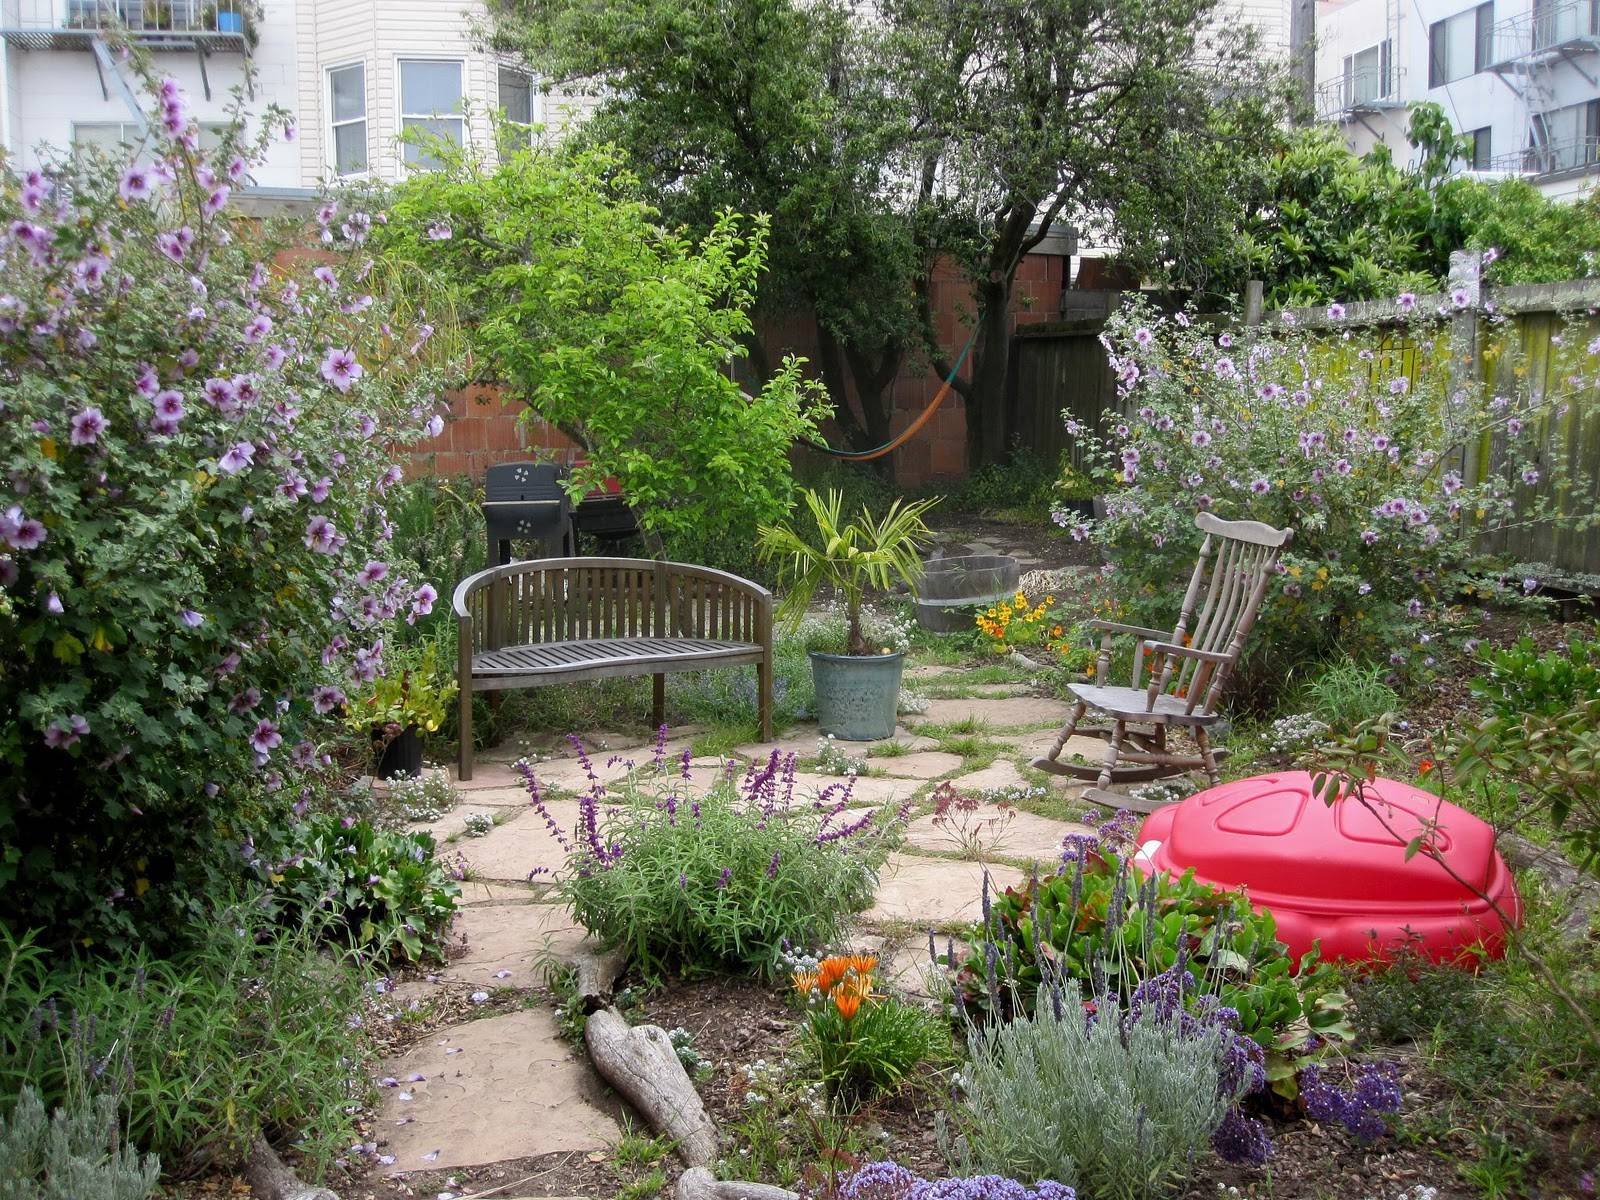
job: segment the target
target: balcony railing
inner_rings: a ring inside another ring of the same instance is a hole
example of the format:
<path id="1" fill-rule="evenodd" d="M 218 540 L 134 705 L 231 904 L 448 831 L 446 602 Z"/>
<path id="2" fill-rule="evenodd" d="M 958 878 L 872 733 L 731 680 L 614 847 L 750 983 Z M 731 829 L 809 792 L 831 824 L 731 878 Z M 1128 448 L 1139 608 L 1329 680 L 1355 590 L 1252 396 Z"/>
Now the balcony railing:
<path id="1" fill-rule="evenodd" d="M 1591 169 L 1600 164 L 1600 137 L 1582 137 L 1565 141 L 1533 146 L 1493 158 L 1490 164 L 1491 170 L 1504 171 L 1535 177 Z"/>
<path id="2" fill-rule="evenodd" d="M 1495 24 L 1491 31 L 1491 57 L 1495 66 L 1505 66 L 1519 61 L 1576 49 L 1580 51 L 1600 49 L 1600 5 L 1593 0 L 1563 0 L 1557 3 L 1537 4 L 1529 11 Z"/>
<path id="3" fill-rule="evenodd" d="M 1320 86 L 1317 91 L 1317 111 L 1319 118 L 1325 121 L 1339 121 L 1361 112 L 1368 112 L 1404 106 L 1399 97 L 1399 77 L 1403 75 L 1403 69 L 1391 67 L 1387 72 L 1377 68 L 1367 68 L 1341 73 Z"/>
<path id="4" fill-rule="evenodd" d="M 202 45 L 210 49 L 245 49 L 253 36 L 254 0 L 5 0 L 0 6 L 0 24 L 8 40 L 33 48 L 62 48 L 77 38 L 97 33 L 122 32 L 147 44 Z"/>

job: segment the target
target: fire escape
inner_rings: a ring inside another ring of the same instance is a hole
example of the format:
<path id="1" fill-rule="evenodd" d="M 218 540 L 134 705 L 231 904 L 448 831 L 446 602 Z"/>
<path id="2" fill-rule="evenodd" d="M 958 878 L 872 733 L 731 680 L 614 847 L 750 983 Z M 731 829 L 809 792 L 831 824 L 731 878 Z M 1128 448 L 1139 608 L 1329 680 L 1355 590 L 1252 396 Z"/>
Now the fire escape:
<path id="1" fill-rule="evenodd" d="M 1500 22 L 1492 28 L 1492 60 L 1489 67 L 1518 98 L 1528 118 L 1522 149 L 1493 157 L 1492 169 L 1541 176 L 1592 168 L 1600 158 L 1600 90 L 1600 0 L 1559 0 L 1553 4 L 1536 1 L 1530 11 Z M 1557 108 L 1556 74 L 1565 64 L 1589 84 L 1591 97 L 1585 105 Z"/>
<path id="2" fill-rule="evenodd" d="M 1360 123 L 1376 140 L 1384 140 L 1384 131 L 1370 123 L 1371 118 L 1388 111 L 1405 109 L 1408 103 L 1402 98 L 1404 69 L 1396 63 L 1396 35 L 1399 25 L 1399 0 L 1387 0 L 1382 41 L 1366 49 L 1344 57 L 1341 72 L 1318 87 L 1315 98 L 1315 108 L 1319 120 L 1337 124 Z"/>

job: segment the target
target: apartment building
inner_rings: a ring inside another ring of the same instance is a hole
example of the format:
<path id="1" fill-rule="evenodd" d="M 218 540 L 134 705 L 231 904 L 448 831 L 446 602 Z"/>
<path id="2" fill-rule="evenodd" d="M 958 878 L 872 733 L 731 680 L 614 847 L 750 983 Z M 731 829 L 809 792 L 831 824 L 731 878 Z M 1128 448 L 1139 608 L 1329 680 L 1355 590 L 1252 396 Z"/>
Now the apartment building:
<path id="1" fill-rule="evenodd" d="M 76 146 L 137 141 L 143 97 L 107 44 L 107 30 L 124 29 L 151 53 L 161 73 L 177 77 L 187 90 L 204 132 L 224 122 L 235 92 L 246 85 L 246 65 L 255 69 L 245 102 L 254 113 L 276 104 L 296 116 L 297 139 L 276 145 L 254 175 L 255 187 L 274 190 L 309 189 L 334 178 L 369 176 L 391 181 L 424 162 L 425 151 L 400 139 L 404 130 L 421 130 L 493 150 L 491 114 L 502 110 L 513 123 L 559 130 L 584 115 L 592 102 L 579 96 L 543 95 L 524 64 L 481 48 L 474 31 L 483 0 L 0 0 L 0 139 L 15 162 L 26 169 Z"/>
<path id="2" fill-rule="evenodd" d="M 1320 118 L 1338 123 L 1351 147 L 1359 153 L 1385 142 L 1403 162 L 1410 153 L 1405 136 L 1410 106 L 1423 101 L 1436 101 L 1471 145 L 1471 158 L 1464 168 L 1491 176 L 1523 176 L 1553 198 L 1576 197 L 1600 180 L 1600 0 L 1320 0 L 1316 17 L 1317 106 Z"/>

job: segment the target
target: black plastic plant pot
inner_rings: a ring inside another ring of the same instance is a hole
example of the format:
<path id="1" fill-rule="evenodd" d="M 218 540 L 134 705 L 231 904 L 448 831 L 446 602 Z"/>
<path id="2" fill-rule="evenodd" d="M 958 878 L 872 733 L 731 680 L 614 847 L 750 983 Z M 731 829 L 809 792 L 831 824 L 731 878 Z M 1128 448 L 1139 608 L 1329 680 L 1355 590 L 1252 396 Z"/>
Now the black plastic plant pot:
<path id="1" fill-rule="evenodd" d="M 373 732 L 375 749 L 381 747 L 375 772 L 377 777 L 385 780 L 401 777 L 415 777 L 422 773 L 422 740 L 417 726 L 411 725 L 384 744 L 384 733 L 381 726 Z"/>
<path id="2" fill-rule="evenodd" d="M 1074 498 L 1059 501 L 1059 506 L 1062 510 L 1076 513 L 1086 519 L 1094 519 L 1096 515 L 1096 502 L 1094 498 Z"/>

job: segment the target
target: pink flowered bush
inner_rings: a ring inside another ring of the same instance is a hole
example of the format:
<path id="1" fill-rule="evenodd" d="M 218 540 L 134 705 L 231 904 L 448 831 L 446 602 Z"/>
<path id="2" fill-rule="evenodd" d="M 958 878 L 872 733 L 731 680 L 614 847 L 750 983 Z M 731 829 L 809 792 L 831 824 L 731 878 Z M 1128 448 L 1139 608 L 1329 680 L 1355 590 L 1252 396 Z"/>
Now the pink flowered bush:
<path id="1" fill-rule="evenodd" d="M 1474 537 L 1487 526 L 1529 531 L 1549 521 L 1591 522 L 1592 506 L 1552 504 L 1567 458 L 1560 441 L 1542 441 L 1546 423 L 1566 415 L 1568 405 L 1593 405 L 1600 343 L 1570 329 L 1547 376 L 1521 362 L 1510 322 L 1484 322 L 1494 361 L 1489 384 L 1476 383 L 1470 361 L 1454 372 L 1447 315 L 1421 311 L 1413 296 L 1397 300 L 1397 324 L 1381 332 L 1343 330 L 1343 308 L 1330 307 L 1327 327 L 1311 333 L 1290 325 L 1249 329 L 1161 314 L 1137 300 L 1113 318 L 1103 336 L 1118 383 L 1120 411 L 1108 413 L 1102 429 L 1072 428 L 1111 487 L 1104 519 L 1092 523 L 1066 511 L 1055 514 L 1058 523 L 1107 547 L 1116 563 L 1115 590 L 1138 622 L 1170 627 L 1199 543 L 1192 518 L 1202 510 L 1296 529 L 1253 643 L 1255 659 L 1271 666 L 1251 677 L 1260 684 L 1293 682 L 1298 669 L 1329 653 L 1349 653 L 1388 662 L 1397 680 L 1433 670 L 1443 637 L 1469 635 L 1479 619 L 1475 601 L 1510 598 L 1510 592 L 1475 568 Z M 1494 464 L 1474 480 L 1478 462 Z"/>
<path id="2" fill-rule="evenodd" d="M 247 835 L 285 821 L 298 795 L 284 780 L 319 758 L 317 723 L 339 709 L 346 690 L 383 672 L 383 647 L 394 624 L 427 614 L 438 594 L 391 555 L 384 494 L 400 477 L 394 454 L 436 419 L 433 376 L 417 358 L 427 338 L 368 291 L 365 233 L 377 216 L 325 207 L 308 237 L 320 242 L 316 262 L 283 253 L 286 234 L 306 242 L 306 228 L 276 231 L 233 215 L 230 199 L 268 143 L 286 133 L 287 115 L 273 111 L 252 131 L 236 123 L 215 151 L 203 152 L 181 88 L 151 80 L 150 130 L 133 162 L 62 157 L 46 171 L 0 176 L 0 441 L 6 471 L 0 491 L 0 916 L 15 928 L 46 927 L 54 941 L 173 940 L 242 869 Z"/>

